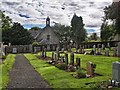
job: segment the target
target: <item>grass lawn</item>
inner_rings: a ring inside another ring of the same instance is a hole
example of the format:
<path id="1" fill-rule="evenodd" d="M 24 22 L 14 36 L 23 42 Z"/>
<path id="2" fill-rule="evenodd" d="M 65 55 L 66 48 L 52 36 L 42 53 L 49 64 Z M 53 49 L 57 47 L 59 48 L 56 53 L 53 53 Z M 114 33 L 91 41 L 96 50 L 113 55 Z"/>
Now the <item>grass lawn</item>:
<path id="1" fill-rule="evenodd" d="M 72 76 L 70 72 L 67 72 L 59 69 L 54 66 L 50 65 L 51 64 L 46 63 L 46 61 L 41 60 L 37 58 L 32 54 L 25 54 L 26 58 L 28 59 L 35 69 L 37 71 L 38 71 L 45 80 L 48 81 L 48 82 L 52 88 L 91 88 L 91 89 L 96 87 L 97 84 L 102 81 L 106 81 L 110 79 L 111 79 L 112 69 L 112 62 L 116 61 L 120 61 L 120 59 L 113 57 L 99 56 L 85 55 L 79 54 L 75 54 L 75 57 L 80 57 L 81 59 L 81 66 L 84 68 L 86 68 L 86 63 L 87 61 L 91 61 L 97 65 L 96 68 L 96 73 L 103 75 L 101 76 L 97 76 L 93 78 L 85 78 L 77 79 Z M 47 52 L 47 56 L 52 56 L 52 53 L 51 52 Z M 70 61 L 70 58 L 69 59 Z M 90 84 L 87 84 L 88 83 Z"/>
<path id="2" fill-rule="evenodd" d="M 15 56 L 17 56 L 13 54 L 9 54 L 4 61 L 3 64 L 0 65 L 0 70 L 1 68 L 0 73 L 0 88 L 5 88 L 7 84 L 9 79 L 8 76 L 8 72 L 12 67 L 13 64 L 15 60 Z"/>

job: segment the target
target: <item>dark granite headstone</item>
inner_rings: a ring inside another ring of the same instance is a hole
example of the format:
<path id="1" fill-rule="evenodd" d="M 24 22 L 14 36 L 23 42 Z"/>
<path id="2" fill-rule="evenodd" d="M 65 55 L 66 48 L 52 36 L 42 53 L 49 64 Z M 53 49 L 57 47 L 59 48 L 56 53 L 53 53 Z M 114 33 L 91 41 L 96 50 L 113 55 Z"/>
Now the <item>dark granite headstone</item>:
<path id="1" fill-rule="evenodd" d="M 80 67 L 80 58 L 76 58 L 76 65 Z"/>
<path id="2" fill-rule="evenodd" d="M 65 53 L 65 62 L 67 66 L 68 64 L 68 55 L 69 54 Z"/>
<path id="3" fill-rule="evenodd" d="M 70 64 L 73 65 L 74 65 L 74 54 L 75 53 L 71 52 L 70 57 Z"/>

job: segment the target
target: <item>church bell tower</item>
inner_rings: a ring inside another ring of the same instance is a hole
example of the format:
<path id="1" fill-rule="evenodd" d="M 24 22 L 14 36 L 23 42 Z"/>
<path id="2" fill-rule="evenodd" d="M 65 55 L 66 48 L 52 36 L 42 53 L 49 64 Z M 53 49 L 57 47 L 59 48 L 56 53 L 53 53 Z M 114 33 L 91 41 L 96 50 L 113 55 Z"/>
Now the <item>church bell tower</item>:
<path id="1" fill-rule="evenodd" d="M 50 26 L 50 18 L 48 16 L 46 19 L 46 26 Z"/>

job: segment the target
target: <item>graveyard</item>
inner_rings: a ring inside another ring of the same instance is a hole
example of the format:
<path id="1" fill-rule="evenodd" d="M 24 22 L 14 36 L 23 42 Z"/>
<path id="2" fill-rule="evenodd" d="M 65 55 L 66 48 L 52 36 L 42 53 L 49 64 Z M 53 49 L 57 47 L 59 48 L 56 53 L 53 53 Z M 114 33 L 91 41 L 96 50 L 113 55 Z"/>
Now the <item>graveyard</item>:
<path id="1" fill-rule="evenodd" d="M 94 88 L 99 87 L 100 84 L 101 86 L 102 81 L 105 85 L 110 79 L 112 74 L 111 70 L 112 72 L 112 67 L 111 63 L 115 61 L 118 61 L 118 58 L 114 57 L 98 56 L 93 56 L 76 54 L 74 58 L 79 57 L 81 58 L 81 66 L 82 68 L 86 68 L 86 62 L 89 61 L 93 62 L 97 65 L 96 66 L 95 72 L 100 75 L 90 78 L 84 78 L 78 79 L 74 78 L 71 74 L 75 72 L 67 72 L 63 70 L 61 70 L 57 68 L 54 66 L 50 65 L 43 60 L 35 59 L 36 57 L 31 54 L 27 54 L 25 55 L 30 61 L 30 62 L 35 68 L 44 78 L 49 81 L 51 85 L 55 88 L 62 88 L 60 87 L 65 88 Z M 48 57 L 49 56 L 52 56 L 52 53 L 51 52 L 47 52 Z M 103 87 L 105 87 L 104 84 Z"/>
<path id="2" fill-rule="evenodd" d="M 20 0 L 20 2 L 11 2 L 2 0 L 2 4 L 5 6 L 2 8 L 6 10 L 0 10 L 1 18 L 0 16 L 0 21 L 2 24 L 0 28 L 2 29 L 0 33 L 1 38 L 0 39 L 0 89 L 2 90 L 21 89 L 19 90 L 26 89 L 50 90 L 63 89 L 75 89 L 82 90 L 80 89 L 101 90 L 120 90 L 120 25 L 119 27 L 120 21 L 120 13 L 118 13 L 120 5 L 120 1 L 116 2 L 114 0 L 110 2 L 99 2 L 95 1 L 91 2 L 87 2 L 84 0 L 73 0 L 68 2 L 67 0 L 56 1 L 51 3 L 50 0 L 41 1 L 37 0 L 32 0 L 30 4 L 28 1 Z M 10 6 L 11 11 L 7 10 Z"/>

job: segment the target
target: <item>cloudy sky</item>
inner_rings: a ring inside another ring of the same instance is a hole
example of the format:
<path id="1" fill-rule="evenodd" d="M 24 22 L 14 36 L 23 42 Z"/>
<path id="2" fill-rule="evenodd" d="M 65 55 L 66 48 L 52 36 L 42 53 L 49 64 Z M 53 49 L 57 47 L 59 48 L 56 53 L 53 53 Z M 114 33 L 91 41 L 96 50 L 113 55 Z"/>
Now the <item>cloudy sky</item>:
<path id="1" fill-rule="evenodd" d="M 30 27 L 35 26 L 44 27 L 45 25 L 45 20 L 47 16 L 49 16 L 51 20 L 51 25 L 54 25 L 54 23 L 59 23 L 67 25 L 70 25 L 70 22 L 72 18 L 74 13 L 75 13 L 79 16 L 82 16 L 84 21 L 85 27 L 87 30 L 89 34 L 95 32 L 98 34 L 100 33 L 100 27 L 102 22 L 101 20 L 104 15 L 103 8 L 106 6 L 110 5 L 112 2 L 112 0 L 0 0 L 0 9 L 6 12 L 4 13 L 11 18 L 15 22 L 19 22 L 26 28 L 32 28 Z"/>

